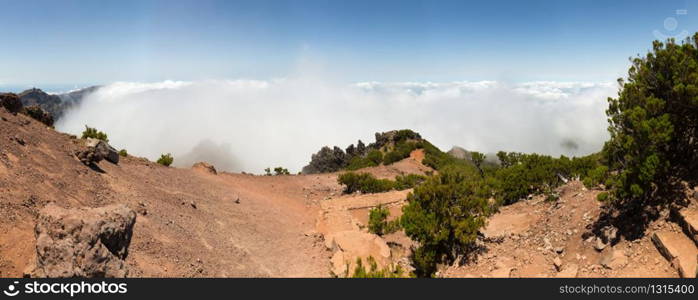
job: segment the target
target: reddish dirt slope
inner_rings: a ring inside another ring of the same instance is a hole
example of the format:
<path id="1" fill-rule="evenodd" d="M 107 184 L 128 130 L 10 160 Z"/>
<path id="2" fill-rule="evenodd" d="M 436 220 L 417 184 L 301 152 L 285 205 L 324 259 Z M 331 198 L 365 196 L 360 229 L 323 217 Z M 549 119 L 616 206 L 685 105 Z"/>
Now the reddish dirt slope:
<path id="1" fill-rule="evenodd" d="M 96 207 L 121 202 L 139 212 L 127 261 L 132 268 L 131 276 L 184 277 L 192 276 L 233 277 L 324 277 L 330 275 L 329 252 L 323 245 L 322 238 L 315 229 L 321 201 L 341 195 L 341 188 L 336 181 L 337 174 L 286 176 L 259 176 L 223 173 L 216 175 L 201 170 L 167 168 L 141 158 L 123 157 L 117 166 L 104 160 L 98 164 L 101 170 L 94 170 L 83 165 L 72 154 L 82 147 L 82 140 L 55 131 L 23 115 L 12 115 L 0 107 L 0 237 L 0 277 L 19 276 L 35 257 L 33 228 L 37 211 L 50 201 L 64 207 Z M 407 159 L 387 167 L 382 166 L 364 170 L 382 177 L 392 177 L 402 173 L 417 173 L 425 167 L 413 159 Z"/>
<path id="2" fill-rule="evenodd" d="M 315 236 L 303 234 L 314 228 L 317 212 L 310 202 L 305 200 L 306 188 L 320 198 L 339 187 L 329 177 L 294 176 L 268 177 L 225 174 L 213 175 L 186 169 L 167 168 L 136 157 L 122 158 L 118 166 L 102 160 L 99 165 L 103 172 L 93 170 L 81 164 L 72 154 L 82 142 L 48 128 L 22 115 L 12 115 L 0 109 L 0 203 L 0 276 L 20 276 L 23 270 L 34 258 L 34 244 L 33 229 L 36 211 L 50 201 L 64 207 L 101 206 L 113 203 L 123 203 L 143 213 L 138 216 L 127 262 L 133 267 L 132 276 L 252 276 L 256 277 L 279 276 L 328 276 L 327 252 Z"/>

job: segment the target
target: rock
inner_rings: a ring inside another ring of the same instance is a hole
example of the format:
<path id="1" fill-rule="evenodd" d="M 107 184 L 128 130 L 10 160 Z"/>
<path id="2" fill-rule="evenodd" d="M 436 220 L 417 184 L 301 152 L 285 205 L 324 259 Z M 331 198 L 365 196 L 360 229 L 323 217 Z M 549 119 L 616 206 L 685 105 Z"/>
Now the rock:
<path id="1" fill-rule="evenodd" d="M 88 138 L 86 144 L 86 149 L 79 151 L 75 153 L 77 158 L 84 164 L 88 166 L 96 164 L 105 159 L 115 164 L 117 164 L 119 160 L 119 156 L 117 151 L 105 142 L 98 139 Z"/>
<path id="2" fill-rule="evenodd" d="M 600 261 L 600 265 L 601 265 L 609 269 L 618 269 L 624 267 L 628 263 L 628 259 L 624 251 L 620 250 L 612 250 L 605 255 L 601 257 Z"/>
<path id="3" fill-rule="evenodd" d="M 348 268 L 347 270 L 348 265 L 345 261 L 345 259 L 343 251 L 339 250 L 335 252 L 330 261 L 331 262 L 332 270 L 331 270 L 334 275 L 340 277 L 346 276 L 348 273 Z"/>
<path id="4" fill-rule="evenodd" d="M 698 250 L 694 242 L 684 234 L 667 231 L 655 232 L 652 237 L 652 241 L 660 252 L 671 264 L 678 272 L 681 277 L 686 278 L 694 278 L 697 276 L 698 262 Z"/>
<path id="5" fill-rule="evenodd" d="M 602 239 L 597 237 L 595 240 L 594 248 L 598 251 L 601 251 L 606 248 L 607 244 L 602 241 Z"/>
<path id="6" fill-rule="evenodd" d="M 15 114 L 21 111 L 23 107 L 22 103 L 20 99 L 16 94 L 12 93 L 3 93 L 5 94 L 0 94 L 0 107 L 4 107 L 6 109 L 11 113 Z"/>
<path id="7" fill-rule="evenodd" d="M 192 208 L 197 209 L 197 206 L 195 202 L 194 201 L 190 201 L 189 203 Z"/>
<path id="8" fill-rule="evenodd" d="M 564 247 L 556 247 L 555 250 L 556 253 L 560 254 L 564 252 Z"/>
<path id="9" fill-rule="evenodd" d="M 511 275 L 511 271 L 514 269 L 510 266 L 511 262 L 508 258 L 500 258 L 502 259 L 498 259 L 492 269 L 489 277 L 498 278 L 509 278 Z"/>
<path id="10" fill-rule="evenodd" d="M 601 229 L 601 239 L 602 237 L 604 243 L 609 244 L 613 244 L 617 242 L 618 236 L 618 230 L 616 227 L 612 226 L 606 226 Z"/>
<path id="11" fill-rule="evenodd" d="M 561 271 L 556 275 L 556 277 L 561 278 L 576 278 L 578 275 L 579 270 L 579 266 L 576 264 L 569 264 Z"/>
<path id="12" fill-rule="evenodd" d="M 50 203 L 41 210 L 35 227 L 36 247 L 36 268 L 30 272 L 33 277 L 125 277 L 129 274 L 124 260 L 127 256 L 133 228 L 136 218 L 136 213 L 123 205 L 115 205 L 98 208 L 65 209 Z"/>
<path id="13" fill-rule="evenodd" d="M 192 167 L 192 169 L 201 171 L 205 173 L 216 175 L 217 175 L 217 171 L 214 166 L 205 162 L 197 162 L 199 163 L 195 163 Z"/>
<path id="14" fill-rule="evenodd" d="M 365 261 L 369 257 L 373 257 L 380 269 L 387 267 L 391 262 L 391 249 L 383 239 L 377 235 L 357 230 L 346 230 L 337 232 L 325 237 L 325 246 L 332 251 L 342 251 L 344 264 L 349 265 L 349 271 L 354 270 L 355 265 L 357 258 L 361 258 Z"/>
<path id="15" fill-rule="evenodd" d="M 86 144 L 87 148 L 93 148 L 95 152 L 102 156 L 102 158 L 106 160 L 118 165 L 119 159 L 118 151 L 112 147 L 106 142 L 101 140 L 92 138 L 88 138 Z"/>
<path id="16" fill-rule="evenodd" d="M 49 113 L 45 111 L 37 105 L 31 105 L 33 106 L 29 106 L 24 109 L 24 113 L 30 117 L 50 127 L 54 125 L 54 120 L 53 116 Z"/>
<path id="17" fill-rule="evenodd" d="M 148 214 L 148 212 L 145 203 L 141 202 L 139 202 L 138 207 L 136 209 L 137 213 L 144 216 Z"/>
<path id="18" fill-rule="evenodd" d="M 556 257 L 553 259 L 553 263 L 557 271 L 560 271 L 562 268 L 563 264 L 562 260 L 558 257 Z"/>
<path id="19" fill-rule="evenodd" d="M 11 139 L 17 142 L 19 144 L 23 146 L 27 144 L 26 143 L 24 139 L 16 135 Z"/>

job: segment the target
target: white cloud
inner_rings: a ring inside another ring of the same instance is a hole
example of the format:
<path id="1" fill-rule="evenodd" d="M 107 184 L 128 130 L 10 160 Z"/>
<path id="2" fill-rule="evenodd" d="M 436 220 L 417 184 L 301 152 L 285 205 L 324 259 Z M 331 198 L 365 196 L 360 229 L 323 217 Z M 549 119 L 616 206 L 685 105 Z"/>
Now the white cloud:
<path id="1" fill-rule="evenodd" d="M 285 166 L 296 172 L 309 161 L 310 155 L 326 144 L 344 147 L 360 138 L 365 142 L 372 142 L 374 132 L 406 128 L 414 129 L 445 151 L 455 144 L 477 151 L 492 152 L 499 150 L 577 155 L 598 151 L 607 137 L 605 110 L 607 97 L 615 94 L 616 86 L 610 83 L 554 82 L 533 82 L 514 85 L 492 81 L 435 83 L 431 82 L 402 82 L 394 83 L 366 82 L 349 85 L 338 85 L 315 79 L 290 78 L 266 81 L 252 80 L 219 80 L 188 82 L 170 81 L 151 83 L 120 82 L 107 85 L 85 99 L 82 105 L 69 113 L 56 125 L 59 130 L 78 134 L 88 124 L 107 132 L 112 143 L 118 148 L 127 148 L 129 153 L 155 159 L 162 153 L 171 152 L 175 157 L 175 165 L 188 166 L 195 160 L 209 160 L 227 170 L 261 172 L 266 167 Z M 578 145 L 577 149 L 566 147 L 570 141 Z"/>

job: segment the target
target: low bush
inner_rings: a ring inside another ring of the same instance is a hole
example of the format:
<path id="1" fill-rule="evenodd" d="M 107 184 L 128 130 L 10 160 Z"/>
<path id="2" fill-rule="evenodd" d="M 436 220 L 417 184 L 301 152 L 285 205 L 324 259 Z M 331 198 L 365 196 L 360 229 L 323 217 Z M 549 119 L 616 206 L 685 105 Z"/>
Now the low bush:
<path id="1" fill-rule="evenodd" d="M 128 154 L 126 149 L 122 149 L 117 153 L 121 156 L 124 157 L 128 156 Z"/>
<path id="2" fill-rule="evenodd" d="M 170 153 L 166 153 L 168 154 L 162 154 L 160 158 L 157 161 L 157 163 L 162 165 L 165 166 L 169 166 L 173 163 L 174 159 Z"/>
<path id="3" fill-rule="evenodd" d="M 425 181 L 427 178 L 426 176 L 415 174 L 409 174 L 407 175 L 400 175 L 396 176 L 395 181 L 395 189 L 398 190 L 403 190 L 407 189 L 412 188 Z"/>
<path id="4" fill-rule="evenodd" d="M 383 164 L 388 165 L 394 163 L 410 156 L 410 154 L 413 150 L 417 149 L 418 143 L 409 141 L 402 141 L 399 143 L 395 144 L 394 149 L 386 153 L 383 157 Z"/>
<path id="5" fill-rule="evenodd" d="M 402 269 L 398 264 L 393 268 L 390 267 L 379 270 L 378 266 L 375 260 L 372 256 L 367 257 L 367 262 L 369 266 L 368 271 L 363 265 L 362 258 L 357 258 L 355 268 L 352 277 L 355 278 L 400 278 L 405 277 L 404 271 Z"/>
<path id="6" fill-rule="evenodd" d="M 386 179 L 378 179 L 368 173 L 360 173 L 348 172 L 340 175 L 338 178 L 338 183 L 345 185 L 344 193 L 350 194 L 359 191 L 363 193 L 376 193 L 385 192 L 394 189 L 395 186 L 393 181 Z"/>
<path id="7" fill-rule="evenodd" d="M 368 228 L 369 232 L 376 234 L 380 236 L 398 231 L 400 229 L 400 225 L 399 220 L 391 221 L 387 220 L 390 215 L 389 209 L 380 205 L 378 207 L 374 208 L 369 211 L 369 221 Z"/>
<path id="8" fill-rule="evenodd" d="M 94 128 L 88 127 L 86 124 L 86 128 L 82 133 L 81 139 L 93 138 L 101 140 L 105 142 L 108 142 L 107 134 Z"/>
<path id="9" fill-rule="evenodd" d="M 288 169 L 281 167 L 277 167 L 273 169 L 275 170 L 274 171 L 275 175 L 290 175 L 290 171 L 289 173 Z"/>

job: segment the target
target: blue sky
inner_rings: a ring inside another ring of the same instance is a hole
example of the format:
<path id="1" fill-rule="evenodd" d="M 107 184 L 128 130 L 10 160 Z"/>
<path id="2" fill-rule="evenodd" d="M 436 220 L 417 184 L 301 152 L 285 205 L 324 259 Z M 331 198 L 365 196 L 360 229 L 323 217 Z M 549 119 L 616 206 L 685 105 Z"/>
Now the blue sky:
<path id="1" fill-rule="evenodd" d="M 427 81 L 502 80 L 515 82 L 545 80 L 556 81 L 610 81 L 626 72 L 629 56 L 646 52 L 657 31 L 670 36 L 682 31 L 696 32 L 698 28 L 698 3 L 694 0 L 666 1 L 302 1 L 33 1 L 0 0 L 3 13 L 0 19 L 0 86 L 105 84 L 116 81 L 132 81 L 191 80 L 233 78 L 272 79 L 307 72 L 320 73 L 346 82 L 367 81 Z M 674 31 L 665 29 L 667 17 L 679 21 Z M 687 15 L 676 15 L 676 9 L 686 9 Z"/>

